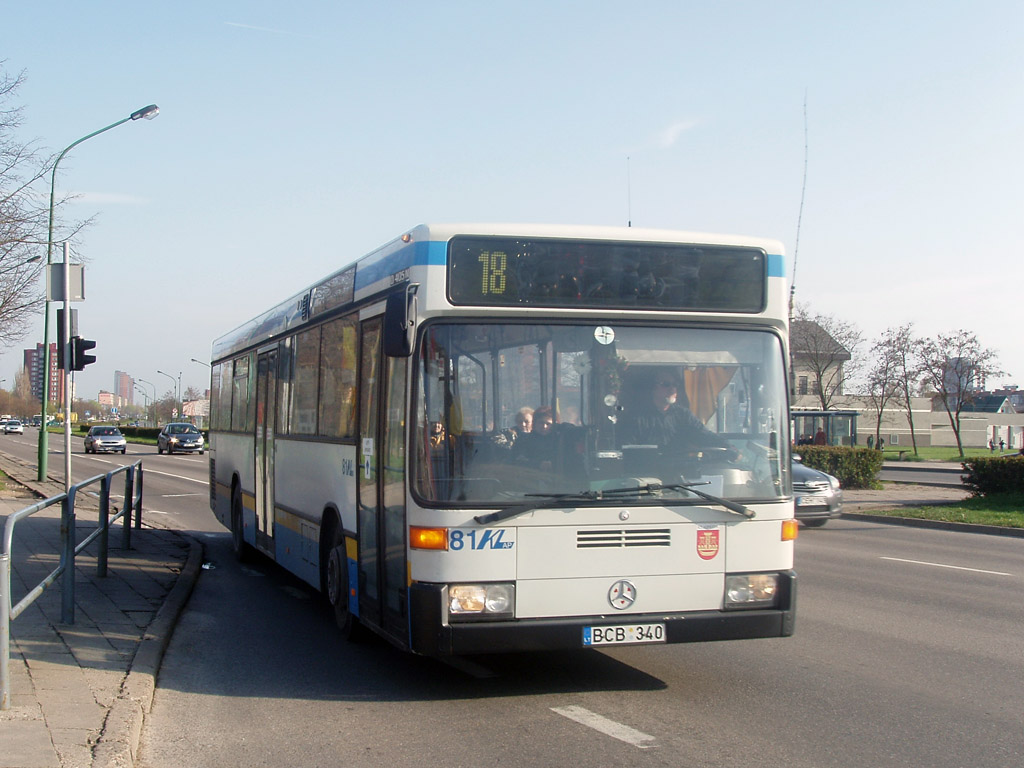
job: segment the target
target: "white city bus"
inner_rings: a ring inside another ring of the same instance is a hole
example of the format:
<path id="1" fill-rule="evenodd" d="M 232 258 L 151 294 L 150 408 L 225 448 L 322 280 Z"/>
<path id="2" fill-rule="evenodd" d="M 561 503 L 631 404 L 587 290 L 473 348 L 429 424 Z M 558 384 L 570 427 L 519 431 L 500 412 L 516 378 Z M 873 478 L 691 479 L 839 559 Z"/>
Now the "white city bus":
<path id="1" fill-rule="evenodd" d="M 788 322 L 782 246 L 776 241 L 669 231 L 551 226 L 423 225 L 346 266 L 213 343 L 210 447 L 211 507 L 231 534 L 239 557 L 257 550 L 324 593 L 345 636 L 370 629 L 411 652 L 438 656 L 640 643 L 667 643 L 792 635 L 795 617 L 794 539 L 787 388 Z M 533 430 L 513 426 L 533 416 Z"/>

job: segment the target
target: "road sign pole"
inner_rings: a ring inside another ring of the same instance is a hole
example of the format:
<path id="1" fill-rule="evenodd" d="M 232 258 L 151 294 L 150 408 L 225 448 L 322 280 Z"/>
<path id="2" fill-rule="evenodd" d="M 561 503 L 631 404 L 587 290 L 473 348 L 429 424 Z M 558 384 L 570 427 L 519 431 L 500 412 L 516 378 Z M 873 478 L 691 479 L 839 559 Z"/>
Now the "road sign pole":
<path id="1" fill-rule="evenodd" d="M 63 343 L 64 355 L 62 376 L 64 395 L 64 445 L 65 493 L 69 493 L 71 482 L 71 399 L 70 383 L 71 361 L 70 322 L 66 321 L 63 325 Z M 66 240 L 63 244 L 64 267 L 63 279 L 64 317 L 70 321 L 70 246 Z"/>

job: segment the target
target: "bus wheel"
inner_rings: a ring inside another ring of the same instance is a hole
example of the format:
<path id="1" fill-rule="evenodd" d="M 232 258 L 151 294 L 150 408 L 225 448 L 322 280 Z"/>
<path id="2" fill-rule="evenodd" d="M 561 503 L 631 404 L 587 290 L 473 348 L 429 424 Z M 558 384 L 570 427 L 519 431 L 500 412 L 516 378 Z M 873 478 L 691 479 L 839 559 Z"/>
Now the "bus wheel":
<path id="1" fill-rule="evenodd" d="M 238 562 L 246 562 L 249 557 L 249 545 L 244 541 L 243 512 L 240 487 L 236 485 L 232 489 L 231 506 L 231 529 L 232 549 Z"/>
<path id="2" fill-rule="evenodd" d="M 349 610 L 349 590 L 348 567 L 344 539 L 340 531 L 335 533 L 328 557 L 326 579 L 326 593 L 336 622 L 345 640 L 356 641 L 361 639 L 363 632 L 358 620 Z"/>

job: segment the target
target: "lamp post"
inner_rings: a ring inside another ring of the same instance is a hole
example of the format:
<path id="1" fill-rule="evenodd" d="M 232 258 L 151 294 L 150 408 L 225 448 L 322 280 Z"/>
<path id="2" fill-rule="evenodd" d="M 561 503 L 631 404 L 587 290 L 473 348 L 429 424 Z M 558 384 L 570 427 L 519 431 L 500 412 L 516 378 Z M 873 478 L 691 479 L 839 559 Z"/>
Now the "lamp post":
<path id="1" fill-rule="evenodd" d="M 47 410 L 49 395 L 50 369 L 50 299 L 45 300 L 44 318 L 43 355 L 43 378 L 41 410 L 42 427 L 40 431 L 38 451 L 38 473 L 37 480 L 41 482 L 46 480 L 48 451 Z M 55 199 L 55 179 L 59 163 L 70 150 L 87 140 L 127 122 L 142 119 L 154 119 L 159 113 L 159 109 L 155 103 L 133 112 L 129 116 L 80 138 L 69 145 L 57 156 L 52 168 L 49 212 L 47 250 L 47 268 L 52 264 L 53 230 Z"/>
<path id="2" fill-rule="evenodd" d="M 180 390 L 180 382 L 181 374 L 180 372 L 177 381 L 172 375 L 159 370 L 156 372 L 171 379 L 172 383 L 172 392 L 174 392 L 175 402 L 174 406 L 175 410 L 179 410 L 178 417 L 180 418 L 182 414 L 178 408 L 179 404 L 178 390 Z M 177 383 L 177 388 L 175 388 L 175 383 Z"/>
<path id="3" fill-rule="evenodd" d="M 146 380 L 140 378 L 136 380 L 142 383 L 149 384 L 153 389 L 153 397 L 151 402 L 155 407 L 156 399 L 156 385 Z M 154 418 L 154 426 L 156 426 L 158 419 Z M 147 411 L 147 418 L 149 414 Z M 155 417 L 155 412 L 153 416 Z"/>
<path id="4" fill-rule="evenodd" d="M 0 275 L 15 271 L 30 263 L 38 261 L 42 258 L 41 255 L 36 255 L 12 266 L 10 266 L 0 271 Z"/>

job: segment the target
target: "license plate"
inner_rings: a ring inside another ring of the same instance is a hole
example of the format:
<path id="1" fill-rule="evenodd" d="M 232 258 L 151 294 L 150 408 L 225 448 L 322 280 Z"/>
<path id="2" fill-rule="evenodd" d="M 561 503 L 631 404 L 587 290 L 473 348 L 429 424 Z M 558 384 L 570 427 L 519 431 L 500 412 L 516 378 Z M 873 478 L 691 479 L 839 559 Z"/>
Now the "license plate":
<path id="1" fill-rule="evenodd" d="M 797 497 L 796 502 L 797 506 L 827 506 L 827 502 L 820 497 L 808 496 Z"/>
<path id="2" fill-rule="evenodd" d="M 665 625 L 661 623 L 649 623 L 645 624 L 629 624 L 583 627 L 583 646 L 589 646 L 625 644 L 662 643 L 666 642 Z"/>

